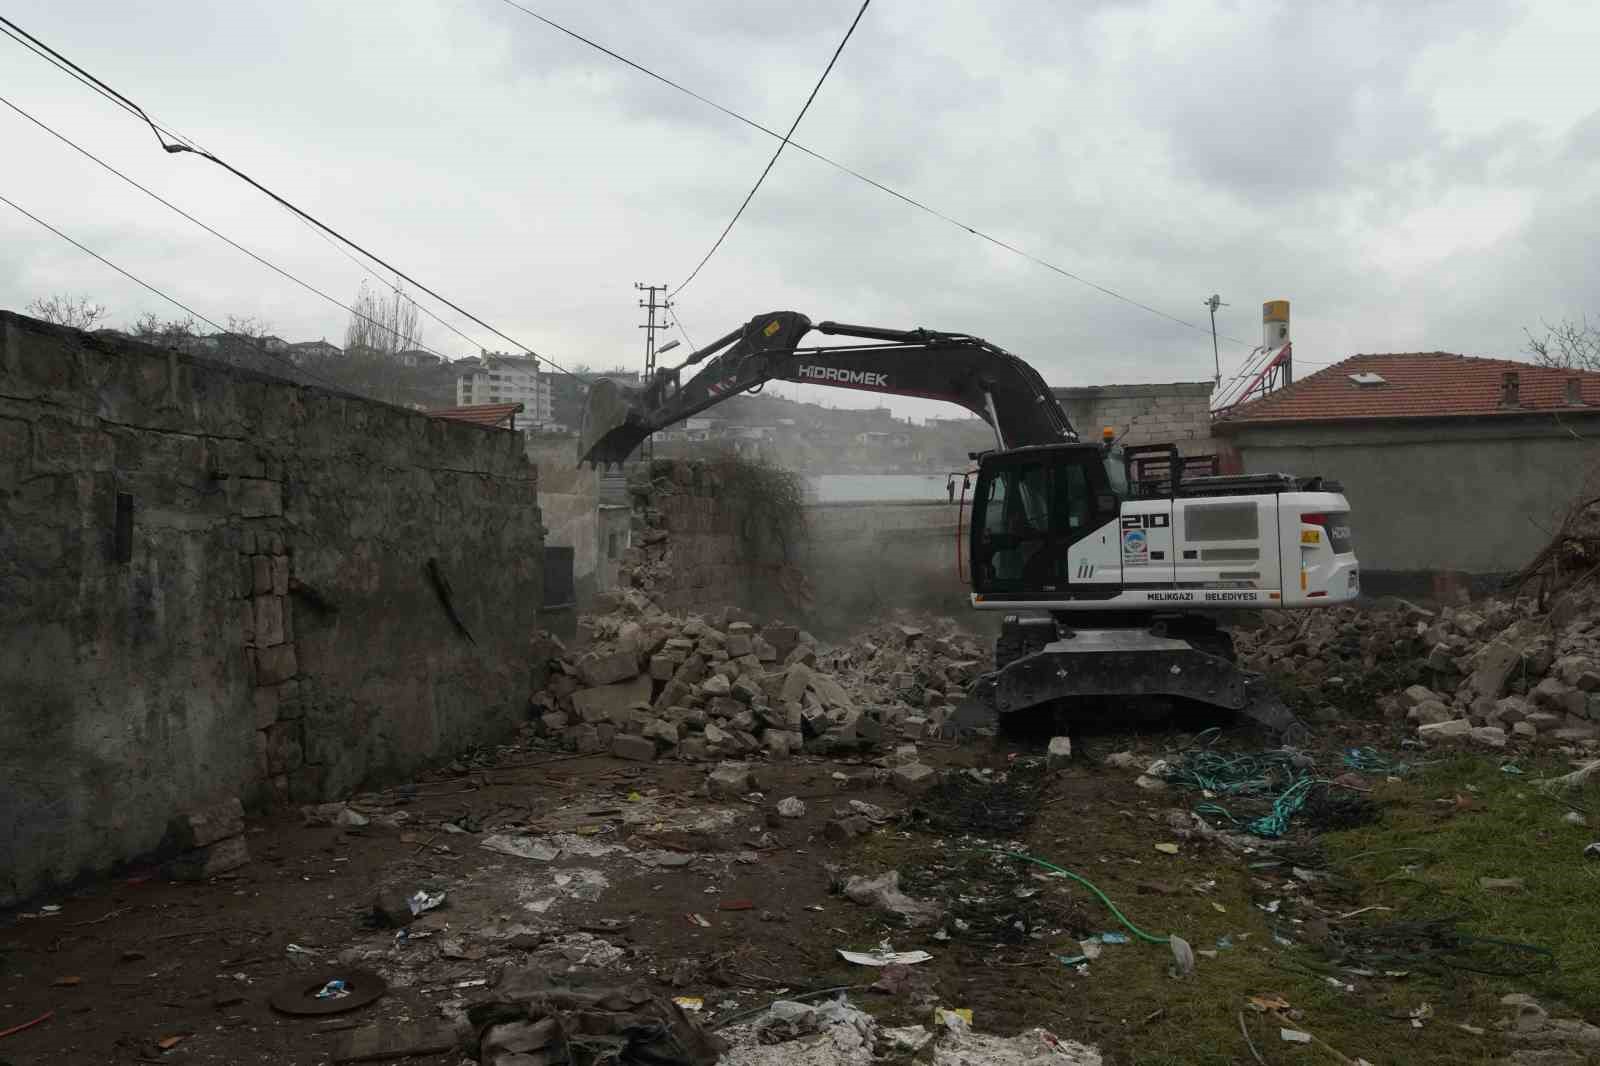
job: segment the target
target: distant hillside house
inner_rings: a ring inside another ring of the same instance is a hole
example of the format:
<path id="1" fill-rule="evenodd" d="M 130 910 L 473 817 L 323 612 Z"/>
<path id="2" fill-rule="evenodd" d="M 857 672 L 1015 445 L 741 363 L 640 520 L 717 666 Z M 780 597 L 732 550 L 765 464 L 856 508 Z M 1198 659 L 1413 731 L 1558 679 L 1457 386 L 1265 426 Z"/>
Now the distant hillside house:
<path id="1" fill-rule="evenodd" d="M 296 343 L 287 345 L 284 351 L 288 359 L 298 367 L 311 363 L 343 357 L 343 349 L 324 340 Z"/>
<path id="2" fill-rule="evenodd" d="M 442 362 L 442 358 L 432 352 L 420 349 L 408 349 L 397 353 L 394 358 L 403 365 L 411 368 L 439 366 Z"/>

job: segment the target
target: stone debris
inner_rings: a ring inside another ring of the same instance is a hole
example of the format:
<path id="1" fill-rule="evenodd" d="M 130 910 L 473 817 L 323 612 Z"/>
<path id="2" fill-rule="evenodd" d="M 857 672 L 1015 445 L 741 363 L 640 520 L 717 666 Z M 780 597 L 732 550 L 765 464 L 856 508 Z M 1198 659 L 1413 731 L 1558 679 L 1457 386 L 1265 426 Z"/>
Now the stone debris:
<path id="1" fill-rule="evenodd" d="M 797 754 L 870 754 L 911 743 L 906 763 L 916 763 L 915 740 L 953 736 L 955 708 L 988 659 L 977 643 L 946 618 L 910 624 L 888 621 L 837 648 L 780 621 L 759 628 L 745 618 L 719 619 L 667 613 L 639 589 L 596 597 L 601 613 L 580 620 L 589 647 L 580 654 L 557 641 L 536 642 L 534 676 L 542 680 L 531 697 L 531 730 L 581 754 L 605 751 L 624 759 L 728 760 L 758 756 L 780 761 Z M 896 785 L 913 795 L 928 785 L 933 771 L 906 774 Z"/>
<path id="2" fill-rule="evenodd" d="M 1581 587 L 1557 598 L 1547 610 L 1531 599 L 1492 598 L 1433 611 L 1401 600 L 1307 612 L 1267 612 L 1259 629 L 1234 635 L 1241 666 L 1286 677 L 1329 702 L 1317 713 L 1326 718 L 1338 718 L 1341 693 L 1371 695 L 1386 718 L 1406 721 L 1428 745 L 1456 744 L 1492 749 L 1538 741 L 1591 749 L 1600 741 L 1600 592 Z"/>
<path id="3" fill-rule="evenodd" d="M 236 797 L 223 802 L 187 812 L 173 818 L 169 824 L 167 836 L 171 846 L 184 850 L 167 864 L 168 873 L 174 880 L 201 881 L 240 868 L 250 862 L 249 850 L 243 835 L 245 830 L 242 804 Z"/>

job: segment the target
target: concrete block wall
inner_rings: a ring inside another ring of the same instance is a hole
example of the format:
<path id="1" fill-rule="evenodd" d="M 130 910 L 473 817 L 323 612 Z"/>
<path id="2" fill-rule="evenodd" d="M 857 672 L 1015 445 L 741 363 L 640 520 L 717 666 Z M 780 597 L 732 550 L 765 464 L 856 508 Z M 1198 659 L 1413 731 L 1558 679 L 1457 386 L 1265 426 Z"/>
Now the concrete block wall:
<path id="1" fill-rule="evenodd" d="M 174 813 L 235 794 L 251 805 L 332 799 L 360 785 L 508 734 L 525 716 L 529 677 L 526 651 L 540 599 L 542 549 L 536 480 L 515 434 L 461 424 L 129 342 L 107 340 L 0 312 L 0 906 L 151 850 Z M 131 527 L 119 537 L 118 506 L 131 504 Z"/>
<path id="2" fill-rule="evenodd" d="M 1155 384 L 1076 387 L 1056 387 L 1052 390 L 1082 439 L 1099 440 L 1103 426 L 1112 426 L 1127 444 L 1176 443 L 1183 455 L 1216 454 L 1218 445 L 1212 434 L 1209 406 L 1213 386 L 1210 381 Z"/>

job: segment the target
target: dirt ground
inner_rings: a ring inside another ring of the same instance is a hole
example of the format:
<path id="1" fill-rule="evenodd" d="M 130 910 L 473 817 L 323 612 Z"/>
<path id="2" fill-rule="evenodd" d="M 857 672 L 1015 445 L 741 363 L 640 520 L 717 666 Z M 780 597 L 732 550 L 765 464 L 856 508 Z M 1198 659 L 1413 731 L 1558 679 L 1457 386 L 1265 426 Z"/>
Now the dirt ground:
<path id="1" fill-rule="evenodd" d="M 507 965 L 590 966 L 651 982 L 665 995 L 700 998 L 709 1026 L 790 995 L 840 987 L 884 1025 L 929 1024 L 935 1006 L 971 1009 L 976 1030 L 1007 1035 L 1038 1026 L 1100 1049 L 1107 1063 L 1491 1062 L 1515 1047 L 1496 1026 L 1506 992 L 1532 992 L 1552 1016 L 1597 1018 L 1589 986 L 1563 977 L 1594 962 L 1559 949 L 1555 974 L 1497 978 L 1412 963 L 1339 967 L 1322 948 L 1343 927 L 1386 915 L 1327 920 L 1367 906 L 1405 907 L 1385 894 L 1400 862 L 1375 863 L 1389 829 L 1421 842 L 1478 818 L 1460 800 L 1524 810 L 1534 860 L 1573 867 L 1590 830 L 1569 825 L 1490 760 L 1348 779 L 1381 813 L 1378 824 L 1315 836 L 1301 825 L 1290 852 L 1241 852 L 1184 829 L 1181 815 L 1202 797 L 1136 785 L 1138 770 L 1103 766 L 1105 754 L 1132 748 L 1140 765 L 1195 744 L 1193 734 L 1079 736 L 1072 765 L 1047 773 L 1039 741 L 919 745 L 924 762 L 954 771 L 952 784 L 917 799 L 839 779 L 872 762 L 804 757 L 763 766 L 760 797 L 712 799 L 700 793 L 709 766 L 506 749 L 370 798 L 367 827 L 306 826 L 296 812 L 251 822 L 249 866 L 205 884 L 177 883 L 138 869 L 46 902 L 60 910 L 0 915 L 0 1032 L 52 1012 L 47 1021 L 0 1038 L 0 1063 L 326 1064 L 339 1060 L 357 1033 L 382 1022 L 392 1036 L 447 1029 Z M 389 991 L 372 1004 L 323 1018 L 283 1015 L 268 1005 L 268 994 L 287 981 L 304 987 L 357 966 L 383 975 Z M 1083 947 L 1085 938 L 1126 929 L 1083 884 L 994 852 L 1016 847 L 1091 880 L 1137 926 L 1156 935 L 1178 931 L 1199 955 L 1195 974 L 1174 978 L 1171 948 L 1138 940 Z M 899 870 L 905 892 L 943 907 L 939 920 L 915 924 L 839 894 L 842 877 Z M 445 890 L 445 902 L 398 934 L 371 921 L 377 891 Z M 1319 773 L 1359 744 L 1399 750 L 1382 725 L 1350 725 L 1318 737 Z M 885 947 L 934 955 L 873 991 L 883 971 L 844 962 L 835 950 Z M 883 808 L 886 818 L 868 834 L 842 843 L 825 838 L 824 827 L 857 800 Z M 1548 898 L 1580 948 L 1598 940 L 1595 910 Z M 503 854 L 482 846 L 498 832 L 561 849 L 552 859 Z M 1204 739 L 1220 751 L 1259 751 L 1266 738 L 1244 730 Z M 403 1060 L 417 1064 L 473 1062 L 456 1048 Z M 1248 997 L 1282 997 L 1282 1014 L 1253 1012 Z M 791 796 L 805 802 L 802 817 L 779 817 L 776 803 Z M 1325 1045 L 1288 1042 L 1283 1029 L 1308 1031 Z"/>

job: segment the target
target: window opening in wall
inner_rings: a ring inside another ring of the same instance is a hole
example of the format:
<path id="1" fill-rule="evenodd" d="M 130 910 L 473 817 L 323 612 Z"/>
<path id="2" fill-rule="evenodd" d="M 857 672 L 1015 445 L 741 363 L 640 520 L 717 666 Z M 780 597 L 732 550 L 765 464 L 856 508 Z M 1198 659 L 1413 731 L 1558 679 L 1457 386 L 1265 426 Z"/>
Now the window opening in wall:
<path id="1" fill-rule="evenodd" d="M 617 533 L 613 532 L 608 534 L 607 558 L 614 559 L 618 556 L 618 547 L 619 537 Z"/>

